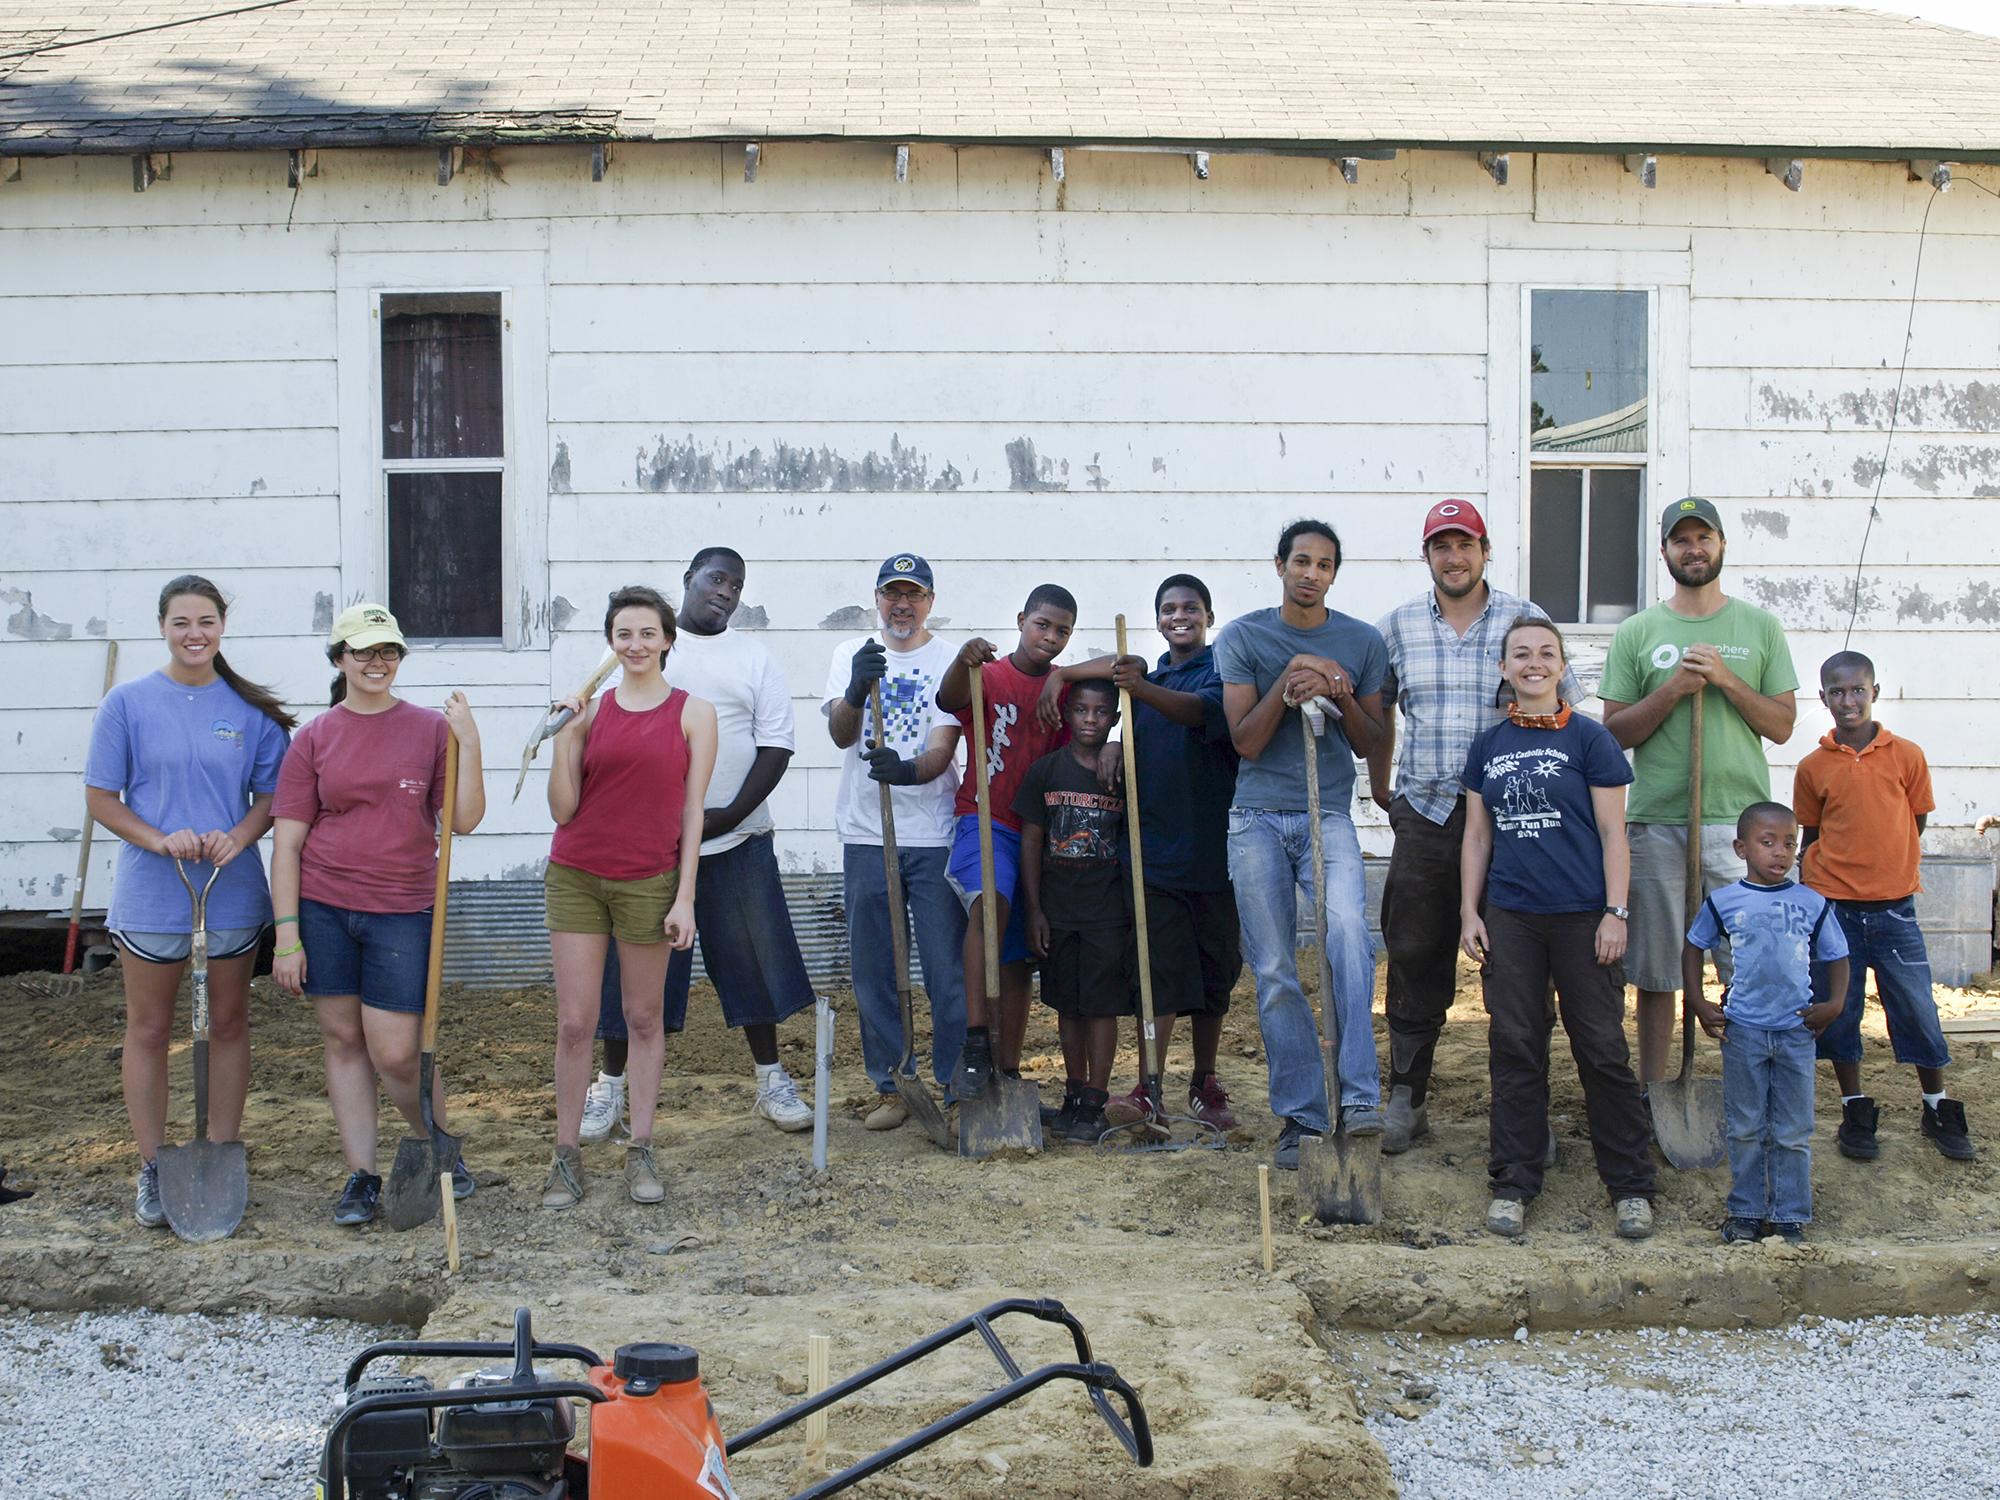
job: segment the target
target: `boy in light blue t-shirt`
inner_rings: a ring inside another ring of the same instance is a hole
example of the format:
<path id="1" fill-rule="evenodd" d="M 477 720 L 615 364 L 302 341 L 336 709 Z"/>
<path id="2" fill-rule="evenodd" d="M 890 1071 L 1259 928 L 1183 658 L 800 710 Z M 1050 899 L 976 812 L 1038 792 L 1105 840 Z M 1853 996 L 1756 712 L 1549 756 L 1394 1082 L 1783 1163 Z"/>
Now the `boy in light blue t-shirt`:
<path id="1" fill-rule="evenodd" d="M 1768 1233 L 1797 1245 L 1811 1216 L 1810 1172 L 1815 1039 L 1843 1010 L 1848 966 L 1846 938 L 1825 897 L 1788 878 L 1796 855 L 1797 826 L 1791 810 L 1776 802 L 1754 802 L 1739 815 L 1734 849 L 1749 870 L 1745 878 L 1715 891 L 1706 899 L 1686 936 L 1682 958 L 1683 981 L 1693 1010 L 1705 1032 L 1722 1042 L 1727 1146 L 1733 1182 L 1720 1235 L 1726 1244 L 1754 1240 Z M 1734 956 L 1734 976 L 1719 1005 L 1704 998 L 1702 961 L 1726 933 Z M 1829 994 L 1837 998 L 1812 1004 L 1811 964 L 1828 963 Z"/>

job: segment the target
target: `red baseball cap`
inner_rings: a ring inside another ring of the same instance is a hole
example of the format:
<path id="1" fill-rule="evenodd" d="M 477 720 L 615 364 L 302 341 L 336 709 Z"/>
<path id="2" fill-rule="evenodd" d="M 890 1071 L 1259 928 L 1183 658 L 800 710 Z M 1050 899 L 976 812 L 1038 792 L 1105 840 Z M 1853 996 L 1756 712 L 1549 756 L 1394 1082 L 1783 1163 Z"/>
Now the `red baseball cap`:
<path id="1" fill-rule="evenodd" d="M 1449 531 L 1459 531 L 1479 539 L 1486 539 L 1488 534 L 1481 515 L 1471 503 L 1458 499 L 1448 499 L 1433 506 L 1426 516 L 1420 545 L 1424 545 L 1436 535 Z"/>

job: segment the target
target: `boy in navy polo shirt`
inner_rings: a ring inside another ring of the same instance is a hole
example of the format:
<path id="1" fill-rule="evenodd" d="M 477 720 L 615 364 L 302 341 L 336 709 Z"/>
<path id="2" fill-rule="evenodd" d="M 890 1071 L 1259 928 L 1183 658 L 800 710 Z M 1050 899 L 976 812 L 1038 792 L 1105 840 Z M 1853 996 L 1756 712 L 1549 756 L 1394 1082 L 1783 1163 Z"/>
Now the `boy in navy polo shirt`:
<path id="1" fill-rule="evenodd" d="M 1752 804 L 1739 815 L 1734 851 L 1747 864 L 1747 876 L 1708 895 L 1685 939 L 1682 958 L 1683 984 L 1703 1031 L 1722 1042 L 1727 1143 L 1732 1180 L 1721 1236 L 1726 1243 L 1749 1241 L 1769 1233 L 1797 1245 L 1811 1216 L 1810 1165 L 1816 1037 L 1843 1012 L 1848 980 L 1848 942 L 1825 897 L 1788 879 L 1796 853 L 1797 826 L 1790 808 L 1766 801 Z M 1733 980 L 1719 1005 L 1704 997 L 1703 958 L 1727 934 L 1734 960 Z M 1827 963 L 1829 999 L 1813 1004 L 1812 963 Z"/>

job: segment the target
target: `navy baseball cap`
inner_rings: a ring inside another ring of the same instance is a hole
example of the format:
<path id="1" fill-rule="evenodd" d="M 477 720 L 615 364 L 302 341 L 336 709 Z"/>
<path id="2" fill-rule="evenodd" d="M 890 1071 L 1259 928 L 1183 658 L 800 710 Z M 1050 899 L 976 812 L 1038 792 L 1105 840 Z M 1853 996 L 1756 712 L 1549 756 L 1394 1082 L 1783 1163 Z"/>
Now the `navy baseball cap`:
<path id="1" fill-rule="evenodd" d="M 1717 508 L 1709 499 L 1691 496 L 1670 503 L 1662 513 L 1660 531 L 1662 542 L 1666 541 L 1677 524 L 1687 519 L 1697 519 L 1709 525 L 1720 535 L 1727 535 Z"/>
<path id="2" fill-rule="evenodd" d="M 900 580 L 915 582 L 927 591 L 934 591 L 934 582 L 931 568 L 925 559 L 914 554 L 902 553 L 894 556 L 885 561 L 878 572 L 877 589 L 890 582 Z"/>

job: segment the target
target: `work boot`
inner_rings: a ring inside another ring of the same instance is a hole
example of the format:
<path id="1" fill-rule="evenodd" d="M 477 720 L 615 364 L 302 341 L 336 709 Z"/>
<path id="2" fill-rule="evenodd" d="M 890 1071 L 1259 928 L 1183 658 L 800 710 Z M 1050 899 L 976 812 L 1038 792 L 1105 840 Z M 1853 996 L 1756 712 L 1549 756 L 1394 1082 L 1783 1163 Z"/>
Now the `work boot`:
<path id="1" fill-rule="evenodd" d="M 350 1176 L 334 1210 L 334 1223 L 344 1227 L 353 1227 L 368 1223 L 377 1215 L 383 1179 L 377 1174 L 355 1171 Z"/>
<path id="2" fill-rule="evenodd" d="M 158 1185 L 156 1160 L 146 1160 L 142 1162 L 137 1186 L 135 1204 L 135 1216 L 139 1224 L 146 1227 L 156 1227 L 167 1221 Z"/>
<path id="3" fill-rule="evenodd" d="M 1386 1126 L 1383 1114 L 1377 1105 L 1363 1105 L 1343 1106 L 1340 1113 L 1343 1128 L 1348 1135 L 1357 1137 L 1378 1136 L 1384 1134 Z"/>
<path id="4" fill-rule="evenodd" d="M 1397 1085 L 1392 1088 L 1383 1116 L 1385 1124 L 1381 1146 L 1383 1154 L 1400 1154 L 1407 1151 L 1416 1139 L 1429 1133 L 1426 1103 L 1413 1103 L 1413 1088 L 1407 1085 Z"/>
<path id="5" fill-rule="evenodd" d="M 1225 1132 L 1236 1127 L 1237 1120 L 1231 1107 L 1230 1097 L 1216 1074 L 1211 1072 L 1197 1076 L 1191 1081 L 1188 1098 L 1189 1113 Z"/>
<path id="6" fill-rule="evenodd" d="M 783 1131 L 796 1132 L 811 1128 L 814 1121 L 813 1109 L 800 1098 L 795 1082 L 781 1066 L 760 1079 L 752 1111 L 753 1116 L 767 1119 Z"/>
<path id="7" fill-rule="evenodd" d="M 1879 1156 L 1880 1148 L 1877 1136 L 1879 1109 L 1872 1097 L 1860 1096 L 1843 1101 L 1842 1118 L 1835 1138 L 1841 1155 L 1858 1160 L 1873 1160 Z"/>
<path id="8" fill-rule="evenodd" d="M 1953 1160 L 1973 1160 L 1976 1153 L 1970 1141 L 1963 1102 L 1947 1096 L 1934 1107 L 1924 1104 L 1921 1125 L 1922 1133 L 1931 1139 L 1940 1153 Z"/>
<path id="9" fill-rule="evenodd" d="M 954 1078 L 954 1093 L 960 1101 L 981 1099 L 986 1095 L 993 1079 L 994 1068 L 989 1037 L 969 1034 L 962 1047 Z"/>
<path id="10" fill-rule="evenodd" d="M 554 1209 L 568 1208 L 581 1201 L 583 1193 L 580 1150 L 574 1146 L 558 1146 L 555 1150 L 541 1202 L 542 1207 Z"/>
<path id="11" fill-rule="evenodd" d="M 625 1079 L 622 1075 L 614 1077 L 601 1073 L 588 1088 L 579 1141 L 586 1144 L 600 1143 L 609 1139 L 615 1129 L 623 1123 L 625 1103 Z"/>
<path id="12" fill-rule="evenodd" d="M 632 1201 L 644 1204 L 655 1204 L 663 1201 L 665 1194 L 664 1186 L 656 1170 L 652 1149 L 652 1139 L 632 1138 L 626 1149 L 623 1174 Z"/>
<path id="13" fill-rule="evenodd" d="M 875 1106 L 863 1120 L 864 1128 L 873 1131 L 894 1130 L 910 1118 L 910 1110 L 899 1093 L 884 1093 L 879 1095 Z"/>
<path id="14" fill-rule="evenodd" d="M 1485 1222 L 1489 1231 L 1503 1237 L 1518 1238 L 1524 1233 L 1525 1205 L 1518 1200 L 1506 1198 L 1493 1198 L 1490 1203 Z"/>
<path id="15" fill-rule="evenodd" d="M 1616 1217 L 1617 1235 L 1627 1239 L 1639 1239 L 1651 1237 L 1654 1232 L 1654 1218 L 1652 1204 L 1645 1198 L 1635 1196 L 1618 1199 L 1614 1205 Z"/>

